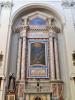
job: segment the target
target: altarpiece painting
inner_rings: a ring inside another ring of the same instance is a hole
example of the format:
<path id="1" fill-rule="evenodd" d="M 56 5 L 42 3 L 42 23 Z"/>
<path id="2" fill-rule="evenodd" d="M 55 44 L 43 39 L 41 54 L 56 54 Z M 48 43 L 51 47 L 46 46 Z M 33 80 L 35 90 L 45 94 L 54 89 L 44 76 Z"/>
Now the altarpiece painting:
<path id="1" fill-rule="evenodd" d="M 29 59 L 28 62 L 29 60 L 28 66 L 29 64 L 28 69 L 28 78 L 48 78 L 48 67 L 47 60 L 48 58 L 47 57 L 48 53 L 47 55 L 48 51 L 47 52 L 48 49 L 47 48 L 48 44 L 47 46 L 48 41 L 46 40 L 31 40 L 33 39 L 29 40 L 29 57 L 28 55 Z"/>
<path id="2" fill-rule="evenodd" d="M 44 43 L 36 42 L 34 43 L 32 43 L 31 46 L 31 50 L 30 61 L 30 65 L 39 64 L 45 65 L 45 44 Z"/>

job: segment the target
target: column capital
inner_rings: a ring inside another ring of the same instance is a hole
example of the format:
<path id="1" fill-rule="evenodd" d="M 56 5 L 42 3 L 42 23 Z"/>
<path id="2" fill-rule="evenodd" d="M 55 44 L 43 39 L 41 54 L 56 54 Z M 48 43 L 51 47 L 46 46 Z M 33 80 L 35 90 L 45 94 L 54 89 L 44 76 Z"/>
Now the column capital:
<path id="1" fill-rule="evenodd" d="M 49 26 L 54 27 L 56 23 L 56 19 L 54 17 L 50 17 L 48 20 Z"/>
<path id="2" fill-rule="evenodd" d="M 22 17 L 21 22 L 21 24 L 16 27 L 13 31 L 17 33 L 20 33 L 21 37 L 25 36 L 27 35 L 25 35 L 28 29 L 27 18 L 26 17 Z"/>
<path id="3" fill-rule="evenodd" d="M 21 21 L 22 19 L 22 25 L 27 26 L 27 17 L 22 17 Z"/>
<path id="4" fill-rule="evenodd" d="M 14 29 L 13 30 L 14 33 L 19 33 L 20 35 L 20 37 L 26 37 L 26 34 L 28 27 L 27 25 L 20 25 L 18 26 Z"/>
<path id="5" fill-rule="evenodd" d="M 2 7 L 3 6 L 3 2 L 0 2 L 0 7 Z"/>
<path id="6" fill-rule="evenodd" d="M 48 28 L 49 32 L 58 33 L 62 32 L 61 31 L 61 29 L 55 25 L 51 26 L 48 26 Z"/>
<path id="7" fill-rule="evenodd" d="M 53 16 L 52 18 L 48 18 L 48 24 L 49 22 L 47 29 L 48 27 L 49 32 L 58 33 L 60 33 L 60 28 L 55 24 L 57 23 L 55 18 Z"/>
<path id="8" fill-rule="evenodd" d="M 0 1 L 0 5 L 3 7 L 7 7 L 11 8 L 13 5 L 13 3 L 9 1 L 5 2 L 5 1 L 1 2 Z"/>
<path id="9" fill-rule="evenodd" d="M 18 33 L 20 33 L 22 31 L 26 31 L 28 29 L 28 25 L 20 25 L 14 28 L 16 29 L 13 29 L 13 32 Z"/>
<path id="10" fill-rule="evenodd" d="M 26 27 L 24 30 L 24 28 L 20 30 L 20 37 L 22 38 L 26 37 L 26 30 L 27 32 Z"/>
<path id="11" fill-rule="evenodd" d="M 75 1 L 73 0 L 72 1 L 64 0 L 62 3 L 62 4 L 65 8 L 69 8 L 75 6 Z"/>

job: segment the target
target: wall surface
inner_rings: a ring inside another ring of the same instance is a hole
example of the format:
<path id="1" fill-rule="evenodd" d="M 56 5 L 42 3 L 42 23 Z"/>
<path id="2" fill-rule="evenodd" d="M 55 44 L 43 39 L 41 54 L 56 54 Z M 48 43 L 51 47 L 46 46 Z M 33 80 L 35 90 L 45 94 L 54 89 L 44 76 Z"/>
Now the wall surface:
<path id="1" fill-rule="evenodd" d="M 75 77 L 75 66 L 73 66 L 72 59 L 72 54 L 75 50 L 75 5 L 71 6 L 71 0 L 70 1 L 69 3 L 63 2 L 67 0 L 37 0 L 12 0 L 0 0 L 0 6 L 1 4 L 0 11 L 0 54 L 2 51 L 3 57 L 2 66 L 0 66 L 0 77 L 2 77 L 2 81 L 0 93 L 0 100 L 4 100 L 5 86 L 6 88 L 7 79 L 8 75 L 7 73 L 9 69 L 10 65 L 11 66 L 9 74 L 10 72 L 14 72 L 13 67 L 12 63 L 8 64 L 9 60 L 9 49 L 11 41 L 11 21 L 16 18 L 17 14 L 19 14 L 22 10 L 28 6 L 33 5 L 45 5 L 49 7 L 55 11 L 58 16 L 60 15 L 62 22 L 63 27 L 63 31 L 62 32 L 60 36 L 59 34 L 59 50 L 60 56 L 61 68 L 61 76 L 64 82 L 64 96 L 65 100 L 75 100 L 75 85 L 74 81 L 72 77 Z M 12 53 L 12 58 L 14 66 L 16 66 L 15 64 L 15 60 L 13 56 L 15 55 L 15 52 L 14 55 Z M 11 48 L 14 53 L 15 49 L 15 45 L 13 42 L 13 47 Z M 16 36 L 15 35 L 14 38 L 14 42 L 16 38 Z M 13 7 L 12 5 L 13 3 Z"/>

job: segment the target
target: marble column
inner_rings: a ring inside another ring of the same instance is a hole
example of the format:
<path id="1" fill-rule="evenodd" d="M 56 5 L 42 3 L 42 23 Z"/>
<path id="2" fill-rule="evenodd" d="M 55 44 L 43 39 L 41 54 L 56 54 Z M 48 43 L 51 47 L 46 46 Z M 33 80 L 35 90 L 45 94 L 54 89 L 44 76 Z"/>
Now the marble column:
<path id="1" fill-rule="evenodd" d="M 53 80 L 55 79 L 55 72 L 54 59 L 54 52 L 53 39 L 54 35 L 53 37 L 54 30 L 53 32 L 52 26 L 53 24 L 52 23 L 52 19 L 54 18 L 50 18 L 48 19 L 49 25 L 48 24 L 49 36 L 49 63 L 50 67 L 49 65 L 50 71 L 50 79 Z"/>
<path id="2" fill-rule="evenodd" d="M 17 81 L 20 80 L 20 76 L 21 77 L 20 75 L 21 65 L 21 53 L 22 47 L 21 49 L 22 42 L 22 38 L 20 36 L 18 46 L 18 51 L 17 64 L 17 75 L 16 79 Z"/>
<path id="3" fill-rule="evenodd" d="M 26 54 L 26 38 L 27 26 L 27 19 L 25 18 L 21 20 L 23 21 L 22 25 L 23 24 L 22 32 L 21 30 L 22 38 L 22 55 L 21 68 L 21 80 L 24 80 L 25 78 L 25 67 L 26 63 L 25 65 L 26 58 L 25 60 Z"/>
<path id="4" fill-rule="evenodd" d="M 20 31 L 20 36 L 19 41 L 18 52 L 17 65 L 17 80 L 24 80 L 25 78 L 25 60 L 26 46 L 26 31 L 27 27 L 26 23 L 27 19 L 23 18 L 25 19 L 22 19 L 22 25 L 19 27 L 18 28 Z"/>
<path id="5" fill-rule="evenodd" d="M 21 80 L 24 80 L 25 78 L 25 62 L 26 50 L 26 33 L 22 33 L 24 34 L 22 40 L 23 38 L 22 43 L 22 56 L 21 69 Z"/>
<path id="6" fill-rule="evenodd" d="M 54 51 L 53 42 L 53 38 L 52 33 L 50 33 L 49 40 L 49 55 L 50 59 L 49 57 L 50 61 L 50 68 L 51 76 L 50 74 L 51 80 L 53 80 L 55 79 L 55 73 L 54 60 Z"/>
<path id="7" fill-rule="evenodd" d="M 58 46 L 57 41 L 58 43 L 57 38 L 56 36 L 54 39 L 54 48 L 55 60 L 56 72 L 56 77 L 58 81 L 60 78 L 59 66 L 59 62 L 58 53 Z"/>

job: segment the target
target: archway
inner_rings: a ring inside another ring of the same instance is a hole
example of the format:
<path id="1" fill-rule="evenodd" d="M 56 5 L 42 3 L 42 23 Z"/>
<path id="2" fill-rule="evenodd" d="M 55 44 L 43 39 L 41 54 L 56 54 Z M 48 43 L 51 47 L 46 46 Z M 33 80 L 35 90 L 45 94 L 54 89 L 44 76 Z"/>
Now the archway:
<path id="1" fill-rule="evenodd" d="M 63 18 L 60 15 L 55 9 L 49 7 L 49 6 L 41 4 L 32 4 L 18 10 L 15 14 L 12 20 L 12 36 L 11 53 L 10 62 L 12 69 L 11 67 L 11 71 L 13 70 L 15 72 L 16 76 L 16 80 L 18 84 L 18 89 L 17 87 L 19 93 L 18 96 L 19 98 L 23 98 L 24 96 L 24 89 L 29 89 L 28 91 L 32 93 L 31 89 L 32 90 L 35 91 L 35 89 L 37 93 L 43 91 L 47 93 L 48 91 L 51 93 L 53 92 L 53 96 L 59 97 L 61 95 L 62 91 L 63 83 L 60 79 L 59 64 L 58 57 L 57 40 L 58 34 L 61 33 L 62 29 Z M 48 86 L 41 84 L 40 81 L 44 81 L 47 82 Z M 38 58 L 39 60 L 40 61 L 37 61 L 35 60 L 37 56 L 38 53 L 39 57 Z M 47 81 L 51 81 L 52 80 L 55 82 L 53 83 Z M 35 61 L 33 64 L 33 56 Z M 38 80 L 39 82 L 39 86 L 37 86 Z M 57 91 L 60 91 L 60 93 L 55 92 Z M 33 52 L 33 50 L 35 52 L 35 56 Z M 52 87 L 49 87 L 49 85 L 52 85 Z M 33 86 L 33 81 L 35 81 L 34 84 Z M 23 95 L 19 95 L 21 94 L 21 91 Z M 25 80 L 27 81 L 27 85 L 26 83 Z M 61 90 L 58 89 L 61 87 Z M 35 46 L 38 44 L 39 46 Z M 40 46 L 40 50 L 38 47 Z M 37 53 L 37 49 L 39 52 Z M 43 56 L 39 56 L 42 54 Z M 40 60 L 41 58 L 42 60 L 41 62 Z M 23 87 L 26 86 L 27 88 Z M 23 81 L 23 82 L 20 81 L 24 80 Z M 14 63 L 14 68 L 13 66 Z M 44 57 L 44 61 L 43 59 Z M 45 91 L 44 89 L 45 87 Z M 53 91 L 51 91 L 52 89 Z M 40 100 L 40 98 L 38 99 Z M 41 52 L 42 50 L 42 53 Z M 55 68 L 56 67 L 58 68 Z M 56 80 L 58 81 L 55 81 Z"/>
<path id="2" fill-rule="evenodd" d="M 31 9 L 38 9 L 38 8 L 46 10 L 50 12 L 54 13 L 54 14 L 60 21 L 62 26 L 65 22 L 65 20 L 63 15 L 62 12 L 61 13 L 58 9 L 51 5 L 40 3 L 32 3 L 21 7 L 18 9 L 13 13 L 11 21 L 12 25 L 13 25 L 13 24 L 18 17 L 19 16 L 24 12 L 26 11 L 26 12 Z"/>

